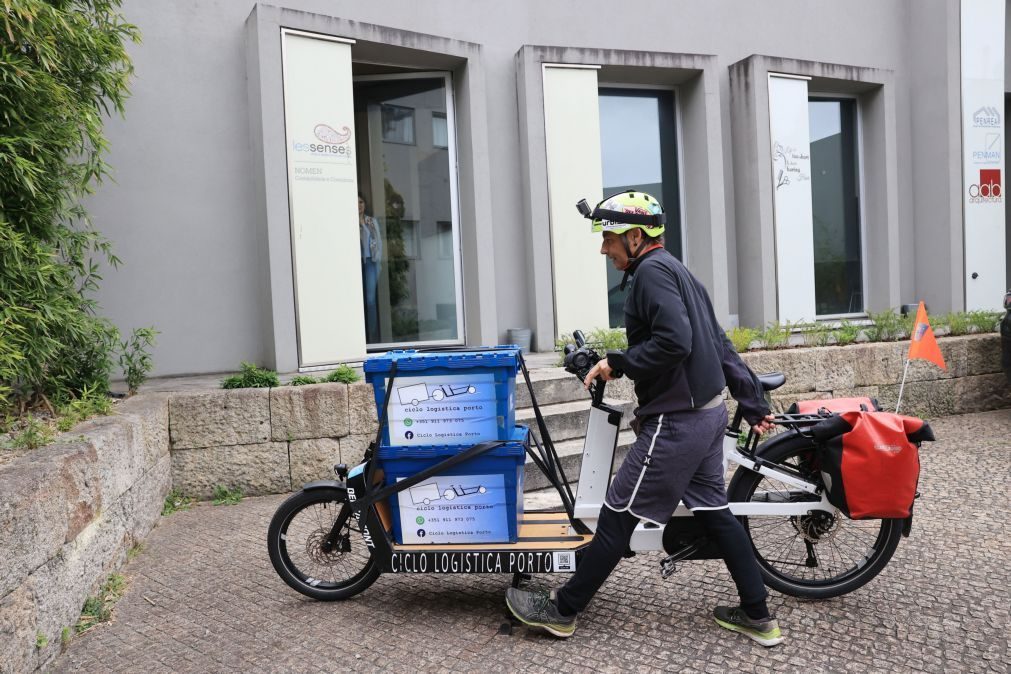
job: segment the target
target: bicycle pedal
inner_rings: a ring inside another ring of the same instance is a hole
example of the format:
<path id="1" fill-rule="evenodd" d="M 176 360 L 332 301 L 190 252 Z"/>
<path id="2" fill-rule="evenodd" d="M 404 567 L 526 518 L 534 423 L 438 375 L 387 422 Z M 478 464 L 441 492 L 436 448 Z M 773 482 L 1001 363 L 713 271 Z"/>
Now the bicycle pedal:
<path id="1" fill-rule="evenodd" d="M 668 557 L 660 562 L 661 570 L 661 575 L 663 579 L 667 579 L 677 571 L 676 563 L 672 558 Z"/>

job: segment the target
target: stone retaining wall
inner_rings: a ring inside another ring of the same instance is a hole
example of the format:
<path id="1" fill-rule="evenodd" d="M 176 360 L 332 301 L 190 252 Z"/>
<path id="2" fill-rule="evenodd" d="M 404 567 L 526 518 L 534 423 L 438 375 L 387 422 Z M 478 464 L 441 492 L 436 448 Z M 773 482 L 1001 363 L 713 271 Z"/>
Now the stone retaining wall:
<path id="1" fill-rule="evenodd" d="M 859 344 L 842 347 L 825 347 L 752 352 L 744 354 L 743 358 L 755 372 L 782 371 L 788 376 L 785 385 L 771 395 L 774 412 L 782 412 L 795 401 L 831 397 L 869 396 L 877 399 L 885 410 L 895 409 L 909 341 Z M 946 372 L 928 361 L 917 360 L 910 363 L 900 412 L 926 418 L 1011 407 L 1011 388 L 1001 370 L 1000 337 L 994 334 L 939 338 L 938 342 L 947 366 Z"/>
<path id="2" fill-rule="evenodd" d="M 170 400 L 170 422 L 173 486 L 188 495 L 209 499 L 216 484 L 242 488 L 246 496 L 286 492 L 314 479 L 332 478 L 334 462 L 356 465 L 374 436 L 377 422 L 372 387 L 361 382 L 352 385 L 334 384 L 176 394 Z M 829 397 L 869 396 L 878 399 L 885 409 L 894 409 L 909 342 L 857 344 L 843 347 L 797 348 L 746 353 L 743 357 L 756 372 L 784 371 L 787 383 L 771 396 L 774 411 L 784 411 L 793 401 Z M 902 412 L 927 418 L 1011 406 L 1011 393 L 1000 367 L 1000 337 L 994 334 L 942 338 L 938 341 L 948 366 L 947 372 L 922 360 L 910 364 Z M 609 386 L 607 397 L 628 400 L 634 399 L 632 382 L 622 378 Z"/>
<path id="3" fill-rule="evenodd" d="M 118 404 L 113 415 L 84 422 L 57 443 L 21 457 L 0 469 L 0 672 L 25 672 L 42 668 L 59 654 L 62 630 L 77 624 L 85 600 L 108 576 L 125 562 L 127 550 L 146 536 L 158 519 L 172 480 L 168 438 L 168 396 L 162 393 L 136 397 Z M 37 649 L 38 634 L 49 643 Z"/>
<path id="4" fill-rule="evenodd" d="M 169 405 L 169 415 L 173 487 L 186 494 L 200 498 L 210 498 L 216 485 L 241 488 L 246 496 L 287 492 L 315 479 L 333 478 L 333 465 L 340 462 L 353 466 L 360 462 L 368 445 L 374 438 L 377 426 L 376 413 L 372 386 L 363 382 L 348 385 L 336 383 L 266 389 L 241 389 L 172 395 Z"/>

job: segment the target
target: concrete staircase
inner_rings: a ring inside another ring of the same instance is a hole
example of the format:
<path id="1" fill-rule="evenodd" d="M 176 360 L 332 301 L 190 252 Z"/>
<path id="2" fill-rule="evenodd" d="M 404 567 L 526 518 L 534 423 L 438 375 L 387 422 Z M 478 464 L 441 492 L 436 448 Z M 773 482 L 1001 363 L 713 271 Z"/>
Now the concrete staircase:
<path id="1" fill-rule="evenodd" d="M 578 480 L 585 434 L 590 408 L 590 396 L 575 377 L 560 368 L 549 367 L 530 370 L 530 376 L 535 396 L 559 457 L 562 468 L 572 484 Z M 623 411 L 623 416 L 614 463 L 616 468 L 634 440 L 634 435 L 628 426 L 634 407 L 628 385 L 613 385 L 617 390 L 612 392 L 610 383 L 604 394 L 615 393 L 616 397 L 605 395 L 605 403 Z M 535 415 L 525 381 L 520 374 L 516 384 L 516 422 L 527 426 L 539 436 Z M 524 489 L 528 492 L 549 487 L 548 481 L 528 455 L 525 467 Z"/>

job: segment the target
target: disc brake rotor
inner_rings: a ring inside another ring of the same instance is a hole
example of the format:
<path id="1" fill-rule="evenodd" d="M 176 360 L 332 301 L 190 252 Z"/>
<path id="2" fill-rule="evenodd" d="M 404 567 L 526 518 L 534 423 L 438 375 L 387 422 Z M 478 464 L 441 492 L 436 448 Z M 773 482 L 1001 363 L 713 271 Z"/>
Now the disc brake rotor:
<path id="1" fill-rule="evenodd" d="M 811 515 L 797 516 L 791 517 L 791 522 L 798 533 L 807 541 L 813 544 L 832 540 L 839 532 L 839 518 L 823 511 L 819 511 Z"/>
<path id="2" fill-rule="evenodd" d="M 340 557 L 342 553 L 340 544 L 336 545 L 330 553 L 323 552 L 323 543 L 328 535 L 330 530 L 320 529 L 314 531 L 307 537 L 306 544 L 306 555 L 315 562 L 322 565 L 334 564 Z"/>

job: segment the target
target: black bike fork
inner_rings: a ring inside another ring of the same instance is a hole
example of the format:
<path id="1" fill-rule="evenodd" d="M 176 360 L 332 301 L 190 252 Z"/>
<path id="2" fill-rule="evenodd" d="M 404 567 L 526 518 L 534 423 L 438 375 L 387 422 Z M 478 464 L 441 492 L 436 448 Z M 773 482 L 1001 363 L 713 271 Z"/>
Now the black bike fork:
<path id="1" fill-rule="evenodd" d="M 340 552 L 350 552 L 350 542 L 347 536 L 340 535 L 352 514 L 352 509 L 349 503 L 343 501 L 338 516 L 329 534 L 321 543 L 321 550 L 326 554 L 333 552 L 339 541 L 340 543 Z"/>

